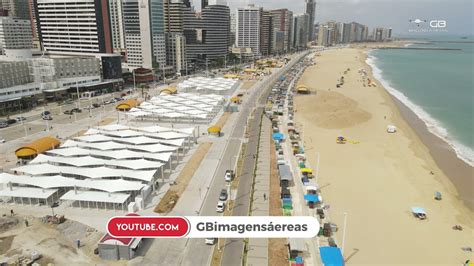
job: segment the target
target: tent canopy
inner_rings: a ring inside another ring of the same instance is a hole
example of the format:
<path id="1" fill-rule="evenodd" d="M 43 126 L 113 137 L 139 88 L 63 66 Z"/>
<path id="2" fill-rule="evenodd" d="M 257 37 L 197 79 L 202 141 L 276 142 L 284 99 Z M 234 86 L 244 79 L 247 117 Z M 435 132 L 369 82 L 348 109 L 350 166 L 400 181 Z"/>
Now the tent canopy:
<path id="1" fill-rule="evenodd" d="M 165 88 L 160 91 L 160 93 L 171 94 L 176 94 L 178 91 L 176 87 L 168 86 L 170 87 Z"/>
<path id="2" fill-rule="evenodd" d="M 33 158 L 37 156 L 39 154 L 52 149 L 56 148 L 60 145 L 60 141 L 55 138 L 51 137 L 43 137 L 33 142 L 23 146 L 19 148 L 15 151 L 16 156 L 19 158 Z"/>
<path id="3" fill-rule="evenodd" d="M 285 136 L 281 133 L 273 133 L 272 137 L 273 137 L 274 140 L 282 140 L 284 137 Z"/>
<path id="4" fill-rule="evenodd" d="M 79 201 L 98 202 L 115 203 L 124 204 L 130 196 L 129 194 L 117 193 L 112 193 L 96 191 L 77 191 L 71 190 L 64 194 L 60 199 L 62 200 Z"/>
<path id="5" fill-rule="evenodd" d="M 138 106 L 139 103 L 137 99 L 129 99 L 120 103 L 116 106 L 116 110 L 121 111 L 128 111 L 133 108 L 137 106 Z"/>
<path id="6" fill-rule="evenodd" d="M 213 134 L 217 134 L 221 132 L 221 127 L 216 125 L 212 126 L 208 128 L 208 133 Z"/>
<path id="7" fill-rule="evenodd" d="M 427 214 L 425 210 L 423 209 L 425 208 L 417 207 L 412 207 L 412 212 L 416 214 L 425 214 L 425 215 Z"/>
<path id="8" fill-rule="evenodd" d="M 320 253 L 324 266 L 343 266 L 344 264 L 344 260 L 340 249 L 336 247 L 331 247 L 328 246 L 324 247 L 320 247 Z"/>
<path id="9" fill-rule="evenodd" d="M 317 195 L 313 194 L 306 194 L 305 196 L 304 194 L 304 199 L 307 201 L 316 203 L 319 202 L 319 199 Z"/>
<path id="10" fill-rule="evenodd" d="M 12 188 L 5 188 L 0 190 L 0 197 L 18 197 L 27 198 L 46 199 L 50 198 L 50 197 L 59 190 L 55 189 L 46 189 L 27 187 L 18 187 L 12 186 Z"/>

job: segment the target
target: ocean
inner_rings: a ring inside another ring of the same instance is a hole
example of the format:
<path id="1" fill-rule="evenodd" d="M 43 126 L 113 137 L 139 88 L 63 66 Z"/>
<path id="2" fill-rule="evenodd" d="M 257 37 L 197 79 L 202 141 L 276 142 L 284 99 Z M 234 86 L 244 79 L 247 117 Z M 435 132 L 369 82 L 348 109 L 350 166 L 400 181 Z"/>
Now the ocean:
<path id="1" fill-rule="evenodd" d="M 473 166 L 474 162 L 474 121 L 473 117 L 474 87 L 473 81 L 474 75 L 474 46 L 473 39 L 462 39 L 458 38 L 443 38 L 442 41 L 470 41 L 470 43 L 435 42 L 431 44 L 413 44 L 409 47 L 431 47 L 458 48 L 463 50 L 458 51 L 448 50 L 412 50 L 382 49 L 370 51 L 367 62 L 372 67 L 374 76 L 395 97 L 403 103 L 425 122 L 430 132 L 445 140 L 455 150 L 458 157 Z M 434 38 L 431 40 L 441 40 Z"/>

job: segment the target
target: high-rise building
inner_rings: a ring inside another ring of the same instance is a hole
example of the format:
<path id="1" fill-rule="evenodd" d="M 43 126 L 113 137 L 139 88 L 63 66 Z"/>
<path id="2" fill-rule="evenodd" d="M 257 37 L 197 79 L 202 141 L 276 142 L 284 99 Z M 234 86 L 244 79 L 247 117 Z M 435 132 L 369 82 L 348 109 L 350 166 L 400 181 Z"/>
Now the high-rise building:
<path id="1" fill-rule="evenodd" d="M 125 51 L 125 42 L 123 25 L 122 0 L 110 0 L 108 1 L 110 16 L 111 34 L 112 40 L 112 44 L 114 52 L 120 53 Z"/>
<path id="2" fill-rule="evenodd" d="M 166 55 L 166 63 L 168 66 L 172 66 L 177 73 L 186 74 L 187 69 L 186 54 L 186 39 L 183 34 L 177 33 L 172 33 L 167 35 L 166 35 L 168 51 L 170 51 Z"/>
<path id="3" fill-rule="evenodd" d="M 0 0 L 0 8 L 4 10 L 8 10 L 8 15 L 19 19 L 28 20 L 30 19 L 29 4 L 28 0 Z"/>
<path id="4" fill-rule="evenodd" d="M 207 6 L 209 5 L 209 1 L 207 0 L 201 0 L 201 10 L 202 10 Z"/>
<path id="5" fill-rule="evenodd" d="M 163 22 L 162 17 L 163 12 L 161 3 L 161 0 L 122 0 L 123 23 L 125 40 L 125 45 L 127 53 L 127 62 L 130 68 L 137 68 L 141 67 L 150 69 L 160 67 L 166 64 L 166 43 L 163 28 Z"/>
<path id="6" fill-rule="evenodd" d="M 105 53 L 112 53 L 113 50 L 110 29 L 110 24 L 107 0 L 34 0 L 35 12 L 39 37 L 43 50 L 55 53 L 80 53 L 84 54 Z"/>
<path id="7" fill-rule="evenodd" d="M 307 28 L 307 32 L 308 38 L 307 36 L 308 41 L 313 41 L 315 37 L 314 34 L 314 26 L 316 7 L 316 1 L 314 0 L 305 0 L 305 8 L 304 13 L 308 15 Z"/>
<path id="8" fill-rule="evenodd" d="M 343 26 L 343 38 L 342 43 L 349 43 L 351 40 L 351 27 L 352 27 L 351 23 L 344 23 Z"/>
<path id="9" fill-rule="evenodd" d="M 261 52 L 260 49 L 261 25 L 261 20 L 263 8 L 252 5 L 249 5 L 242 8 L 237 8 L 237 20 L 236 39 L 236 43 L 238 48 L 251 48 L 253 55 L 259 57 Z"/>
<path id="10" fill-rule="evenodd" d="M 309 18 L 308 14 L 303 14 L 294 17 L 293 30 L 294 28 L 293 41 L 293 47 L 298 48 L 303 48 L 307 47 L 308 41 L 308 22 Z"/>
<path id="11" fill-rule="evenodd" d="M 274 34 L 273 25 L 273 19 L 272 15 L 270 11 L 264 11 L 262 12 L 261 23 L 261 29 L 260 48 L 261 54 L 267 56 L 273 53 L 273 43 L 274 39 L 273 34 Z"/>
<path id="12" fill-rule="evenodd" d="M 235 40 L 236 28 L 236 13 L 231 13 L 230 16 L 230 27 L 229 42 L 229 46 L 235 46 L 236 42 L 235 44 L 236 38 Z"/>
<path id="13" fill-rule="evenodd" d="M 230 10 L 225 1 L 221 0 L 209 0 L 207 6 L 203 9 L 201 11 L 200 15 L 193 12 L 185 15 L 184 22 L 184 31 L 186 39 L 186 55 L 187 61 L 199 64 L 205 64 L 207 60 L 215 60 L 219 59 L 224 60 L 229 51 L 230 12 Z"/>
<path id="14" fill-rule="evenodd" d="M 274 40 L 273 47 L 274 51 L 278 51 L 279 52 L 284 51 L 288 51 L 292 46 L 291 42 L 293 29 L 293 13 L 287 9 L 279 9 L 271 11 L 273 18 Z"/>
<path id="15" fill-rule="evenodd" d="M 32 34 L 31 27 L 29 20 L 24 20 L 18 19 L 11 17 L 0 17 L 0 54 L 4 54 L 5 49 L 29 49 L 33 48 Z"/>

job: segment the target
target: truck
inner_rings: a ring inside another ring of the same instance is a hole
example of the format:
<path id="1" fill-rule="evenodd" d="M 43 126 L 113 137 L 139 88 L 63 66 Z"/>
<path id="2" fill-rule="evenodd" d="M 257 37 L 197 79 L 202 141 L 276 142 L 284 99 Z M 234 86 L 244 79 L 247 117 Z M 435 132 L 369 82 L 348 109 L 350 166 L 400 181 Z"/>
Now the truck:
<path id="1" fill-rule="evenodd" d="M 230 182 L 234 179 L 235 175 L 234 171 L 232 170 L 226 170 L 225 175 L 225 180 L 226 182 Z"/>

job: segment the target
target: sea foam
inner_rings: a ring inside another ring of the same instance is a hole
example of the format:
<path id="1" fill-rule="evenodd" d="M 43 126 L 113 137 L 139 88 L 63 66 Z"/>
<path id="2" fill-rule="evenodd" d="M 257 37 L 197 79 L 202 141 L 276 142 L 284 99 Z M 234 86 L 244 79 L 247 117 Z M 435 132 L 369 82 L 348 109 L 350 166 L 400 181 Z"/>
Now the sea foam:
<path id="1" fill-rule="evenodd" d="M 424 122 L 430 132 L 442 139 L 452 147 L 456 153 L 457 157 L 473 167 L 474 165 L 474 151 L 470 148 L 450 137 L 447 129 L 438 121 L 429 114 L 421 107 L 410 100 L 406 95 L 392 87 L 390 83 L 382 77 L 383 71 L 378 67 L 376 63 L 378 59 L 369 51 L 366 61 L 367 64 L 371 67 L 374 78 L 378 80 L 389 93 L 401 102 L 407 107 L 414 112 L 416 116 Z"/>

